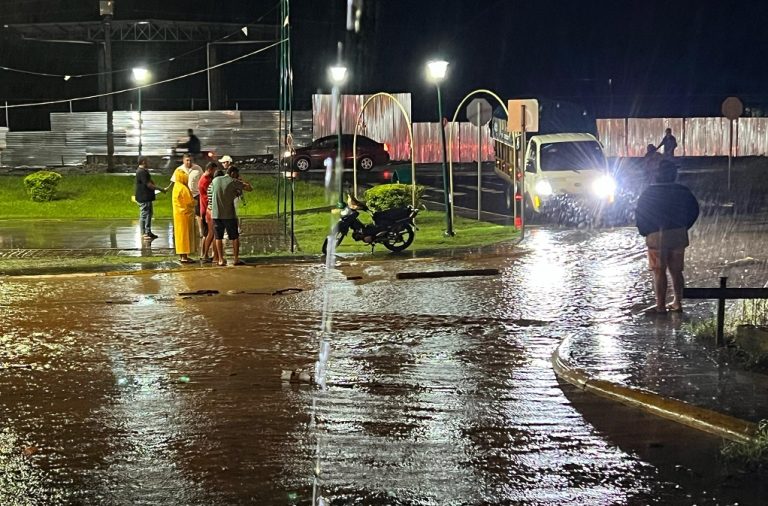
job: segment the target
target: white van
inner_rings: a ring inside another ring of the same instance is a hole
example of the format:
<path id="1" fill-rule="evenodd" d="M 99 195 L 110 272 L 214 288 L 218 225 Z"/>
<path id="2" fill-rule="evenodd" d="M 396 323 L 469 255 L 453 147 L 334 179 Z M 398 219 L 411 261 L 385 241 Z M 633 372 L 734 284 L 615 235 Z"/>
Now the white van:
<path id="1" fill-rule="evenodd" d="M 526 213 L 529 217 L 555 211 L 566 202 L 577 202 L 593 210 L 601 209 L 613 203 L 615 197 L 616 183 L 609 173 L 607 163 L 600 143 L 593 135 L 586 133 L 557 133 L 559 134 L 535 135 L 530 138 L 525 155 L 525 173 L 524 194 Z"/>

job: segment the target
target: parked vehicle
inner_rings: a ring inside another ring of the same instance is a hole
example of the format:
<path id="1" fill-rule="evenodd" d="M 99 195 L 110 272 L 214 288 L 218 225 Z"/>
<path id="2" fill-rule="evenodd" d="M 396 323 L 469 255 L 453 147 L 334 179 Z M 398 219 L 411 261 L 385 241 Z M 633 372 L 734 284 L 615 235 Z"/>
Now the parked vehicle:
<path id="1" fill-rule="evenodd" d="M 298 148 L 286 160 L 295 170 L 306 171 L 315 168 L 322 168 L 326 159 L 335 159 L 337 155 L 338 136 L 334 135 L 317 139 L 309 146 Z M 378 142 L 358 134 L 356 150 L 358 168 L 365 171 L 371 171 L 374 167 L 386 164 L 390 161 L 389 148 L 387 144 Z M 353 134 L 342 134 L 342 153 L 345 167 L 353 167 Z"/>
<path id="2" fill-rule="evenodd" d="M 347 201 L 347 206 L 341 210 L 341 219 L 334 227 L 330 235 L 334 240 L 337 248 L 351 229 L 354 241 L 361 241 L 373 247 L 377 244 L 381 244 L 391 251 L 396 252 L 403 251 L 413 242 L 415 234 L 414 230 L 415 226 L 414 220 L 419 210 L 409 206 L 371 213 L 365 203 L 357 200 L 349 195 Z M 359 220 L 360 211 L 370 213 L 373 223 L 365 224 Z M 327 254 L 329 240 L 327 236 L 322 245 L 322 254 Z"/>

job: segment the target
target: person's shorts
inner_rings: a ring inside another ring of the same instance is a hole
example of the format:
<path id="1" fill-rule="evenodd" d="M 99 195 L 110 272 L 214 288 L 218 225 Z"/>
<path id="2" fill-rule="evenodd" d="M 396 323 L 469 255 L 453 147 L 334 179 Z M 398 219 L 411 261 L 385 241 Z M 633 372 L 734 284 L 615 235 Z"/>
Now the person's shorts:
<path id="1" fill-rule="evenodd" d="M 684 262 L 685 248 L 669 249 L 655 249 L 649 248 L 648 250 L 649 270 L 664 270 L 668 269 L 671 271 L 682 272 L 684 268 Z"/>
<path id="2" fill-rule="evenodd" d="M 225 232 L 229 240 L 234 240 L 239 238 L 238 221 L 235 217 L 235 219 L 213 219 L 214 223 L 215 239 L 223 241 Z"/>
<path id="3" fill-rule="evenodd" d="M 200 207 L 200 196 L 198 195 L 196 196 L 193 197 L 193 198 L 195 202 L 195 216 L 201 216 Z"/>

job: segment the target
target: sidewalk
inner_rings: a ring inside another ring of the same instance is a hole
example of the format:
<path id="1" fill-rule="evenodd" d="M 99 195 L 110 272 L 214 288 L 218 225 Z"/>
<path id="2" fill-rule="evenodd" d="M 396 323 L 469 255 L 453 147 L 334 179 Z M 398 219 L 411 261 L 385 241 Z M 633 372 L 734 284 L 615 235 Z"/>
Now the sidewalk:
<path id="1" fill-rule="evenodd" d="M 740 365 L 729 362 L 730 358 L 712 342 L 708 343 L 691 335 L 682 323 L 712 315 L 711 306 L 701 303 L 692 308 L 694 316 L 675 314 L 653 318 L 637 315 L 629 325 L 603 325 L 568 336 L 553 353 L 552 362 L 556 373 L 560 378 L 588 391 L 732 440 L 748 442 L 761 419 L 768 418 L 768 376 L 744 370 Z"/>

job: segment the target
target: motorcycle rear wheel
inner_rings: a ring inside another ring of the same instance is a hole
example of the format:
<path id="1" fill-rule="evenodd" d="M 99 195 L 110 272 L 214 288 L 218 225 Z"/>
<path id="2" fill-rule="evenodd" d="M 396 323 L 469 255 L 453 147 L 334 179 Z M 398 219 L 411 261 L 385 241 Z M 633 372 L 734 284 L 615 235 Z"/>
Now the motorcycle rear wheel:
<path id="1" fill-rule="evenodd" d="M 341 232 L 336 225 L 335 227 L 334 225 L 331 235 L 335 237 L 336 247 L 340 245 L 346 235 L 346 232 Z M 323 243 L 322 248 L 322 254 L 325 255 L 327 254 L 328 244 L 328 237 L 326 237 Z"/>
<path id="2" fill-rule="evenodd" d="M 413 228 L 410 224 L 405 224 L 401 230 L 396 232 L 390 232 L 381 242 L 386 248 L 393 252 L 399 252 L 408 248 L 413 241 L 415 236 Z"/>

